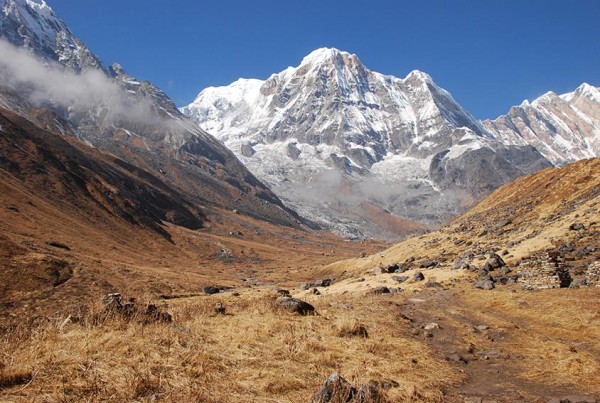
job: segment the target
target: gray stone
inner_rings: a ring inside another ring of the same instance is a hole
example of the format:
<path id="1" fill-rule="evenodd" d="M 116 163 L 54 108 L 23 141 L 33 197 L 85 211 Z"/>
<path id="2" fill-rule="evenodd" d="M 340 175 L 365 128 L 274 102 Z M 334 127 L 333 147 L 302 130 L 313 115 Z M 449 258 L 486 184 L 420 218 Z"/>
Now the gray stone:
<path id="1" fill-rule="evenodd" d="M 441 328 L 440 327 L 438 323 L 433 322 L 428 324 L 427 324 L 423 326 L 423 329 L 428 331 Z"/>
<path id="2" fill-rule="evenodd" d="M 569 230 L 571 230 L 578 231 L 584 229 L 584 225 L 582 223 L 576 222 L 577 223 L 573 223 L 569 226 Z"/>
<path id="3" fill-rule="evenodd" d="M 348 382 L 336 372 L 329 376 L 319 391 L 315 394 L 311 400 L 311 403 L 349 402 L 352 401 L 357 391 L 355 387 Z"/>
<path id="4" fill-rule="evenodd" d="M 421 268 L 427 269 L 435 267 L 437 264 L 435 261 L 431 260 L 425 260 L 418 266 Z"/>
<path id="5" fill-rule="evenodd" d="M 294 298 L 283 296 L 277 298 L 275 305 L 279 308 L 295 313 L 302 315 L 306 315 L 314 312 L 315 308 L 310 304 L 304 301 Z"/>
<path id="6" fill-rule="evenodd" d="M 408 280 L 410 278 L 407 276 L 397 276 L 396 275 L 392 276 L 392 278 L 393 280 L 399 283 L 402 283 Z"/>
<path id="7" fill-rule="evenodd" d="M 217 294 L 221 292 L 221 290 L 219 287 L 213 286 L 207 286 L 203 287 L 203 292 L 206 294 L 210 295 Z"/>
<path id="8" fill-rule="evenodd" d="M 425 277 L 422 272 L 417 272 L 413 275 L 413 279 L 416 281 L 422 281 L 426 278 Z"/>
<path id="9" fill-rule="evenodd" d="M 485 280 L 481 280 L 476 283 L 475 282 L 475 287 L 481 289 L 486 290 L 490 290 L 495 288 L 494 282 L 490 279 L 483 279 Z"/>
<path id="10" fill-rule="evenodd" d="M 384 286 L 379 286 L 381 287 L 377 287 L 369 291 L 369 294 L 380 295 L 387 294 L 391 294 L 391 292 L 389 288 Z"/>

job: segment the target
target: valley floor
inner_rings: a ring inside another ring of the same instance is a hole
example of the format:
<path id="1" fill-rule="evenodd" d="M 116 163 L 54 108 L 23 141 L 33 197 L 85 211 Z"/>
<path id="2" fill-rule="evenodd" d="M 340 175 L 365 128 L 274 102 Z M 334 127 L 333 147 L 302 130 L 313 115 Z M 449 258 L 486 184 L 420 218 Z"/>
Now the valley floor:
<path id="1" fill-rule="evenodd" d="M 276 310 L 274 303 L 277 293 L 270 287 L 255 287 L 208 296 L 174 299 L 159 303 L 159 309 L 173 313 L 173 323 L 142 323 L 142 317 L 127 320 L 122 317 L 106 315 L 99 304 L 68 320 L 59 315 L 36 323 L 23 323 L 4 331 L 0 340 L 0 401 L 105 401 L 308 402 L 330 374 L 337 372 L 356 387 L 375 380 L 379 386 L 379 401 L 477 402 L 482 400 L 501 402 L 547 402 L 550 398 L 575 395 L 600 398 L 600 358 L 600 294 L 597 289 L 562 289 L 533 292 L 521 290 L 517 285 L 489 291 L 476 290 L 469 281 L 456 281 L 435 289 L 423 288 L 387 296 L 352 293 L 301 297 L 315 306 L 318 315 L 300 316 Z M 225 307 L 225 313 L 217 313 L 214 308 L 218 302 Z M 356 331 L 361 325 L 367 332 Z"/>

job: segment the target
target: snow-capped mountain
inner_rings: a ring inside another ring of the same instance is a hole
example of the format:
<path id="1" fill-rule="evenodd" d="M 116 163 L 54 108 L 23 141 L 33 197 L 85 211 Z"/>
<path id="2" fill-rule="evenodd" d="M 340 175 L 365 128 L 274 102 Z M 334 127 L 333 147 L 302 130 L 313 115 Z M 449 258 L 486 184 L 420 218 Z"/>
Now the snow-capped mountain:
<path id="1" fill-rule="evenodd" d="M 231 209 L 260 218 L 287 225 L 298 225 L 297 215 L 286 207 L 266 186 L 254 177 L 226 147 L 182 114 L 165 94 L 151 83 L 130 77 L 117 63 L 108 68 L 79 40 L 70 31 L 44 0 L 0 0 L 0 107 L 15 112 L 51 132 L 75 135 L 92 147 L 107 151 L 171 184 L 199 205 Z"/>
<path id="2" fill-rule="evenodd" d="M 600 156 L 600 89 L 584 83 L 574 91 L 560 96 L 552 92 L 547 93 L 532 102 L 524 101 L 521 105 L 512 107 L 507 115 L 501 116 L 494 120 L 487 120 L 483 122 L 484 126 L 497 138 L 507 144 L 513 144 L 517 145 L 530 144 L 537 148 L 543 155 L 555 165 L 560 166 L 580 159 Z"/>
<path id="3" fill-rule="evenodd" d="M 533 147 L 523 144 L 512 146 L 498 141 L 446 91 L 435 84 L 427 74 L 415 70 L 402 79 L 373 72 L 364 66 L 357 56 L 334 49 L 322 48 L 311 53 L 296 67 L 291 67 L 263 81 L 242 79 L 226 87 L 208 88 L 201 92 L 193 103 L 181 109 L 205 130 L 219 138 L 261 179 L 269 184 L 276 194 L 304 215 L 347 235 L 378 235 L 394 233 L 394 229 L 382 227 L 381 216 L 386 223 L 400 217 L 428 224 L 441 223 L 459 212 L 463 207 L 501 184 L 550 164 Z M 374 219 L 373 208 L 382 213 Z"/>
<path id="4" fill-rule="evenodd" d="M 78 39 L 72 34 L 64 22 L 60 20 L 44 0 L 0 0 L 0 11 L 3 15 L 0 19 L 0 37 L 4 38 L 17 46 L 28 49 L 43 59 L 56 61 L 76 71 L 80 71 L 88 69 L 103 69 L 101 61 Z"/>

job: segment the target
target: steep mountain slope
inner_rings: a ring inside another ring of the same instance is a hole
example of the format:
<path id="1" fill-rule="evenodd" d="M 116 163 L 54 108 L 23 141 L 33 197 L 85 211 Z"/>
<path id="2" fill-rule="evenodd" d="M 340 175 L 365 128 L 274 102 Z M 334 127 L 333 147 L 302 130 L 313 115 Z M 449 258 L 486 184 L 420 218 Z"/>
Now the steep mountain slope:
<path id="1" fill-rule="evenodd" d="M 521 105 L 512 107 L 507 115 L 501 116 L 494 120 L 487 120 L 482 123 L 495 137 L 507 144 L 523 145 L 528 144 L 533 145 L 543 155 L 555 165 L 561 166 L 579 159 L 600 156 L 600 89 L 584 83 L 573 92 L 561 95 L 549 92 L 532 102 L 524 101 Z"/>
<path id="2" fill-rule="evenodd" d="M 157 298 L 161 295 L 196 295 L 208 284 L 235 286 L 282 281 L 289 276 L 310 276 L 314 266 L 358 254 L 356 248 L 372 252 L 381 246 L 346 242 L 332 235 L 277 225 L 213 205 L 198 205 L 198 198 L 172 186 L 161 176 L 153 175 L 104 151 L 91 147 L 68 133 L 68 124 L 46 109 L 38 109 L 27 114 L 40 122 L 51 122 L 55 127 L 60 124 L 63 130 L 51 130 L 0 107 L 0 274 L 4 280 L 0 286 L 0 324 L 18 314 L 31 317 L 91 301 L 106 293 L 125 290 Z"/>
<path id="3" fill-rule="evenodd" d="M 361 204 L 364 200 L 388 214 L 390 221 L 399 216 L 427 224 L 438 224 L 457 214 L 466 205 L 498 186 L 519 176 L 550 165 L 529 145 L 509 146 L 497 141 L 460 105 L 425 73 L 413 71 L 403 80 L 368 70 L 356 56 L 334 49 L 318 49 L 303 59 L 299 66 L 273 75 L 265 81 L 241 79 L 227 87 L 204 89 L 193 103 L 181 109 L 204 129 L 219 138 L 260 178 L 269 184 L 280 197 L 304 215 L 347 235 L 399 235 L 384 230 L 366 216 Z"/>
<path id="4" fill-rule="evenodd" d="M 4 38 L 17 46 L 25 48 L 47 60 L 58 62 L 76 71 L 91 69 L 103 69 L 101 61 L 80 41 L 72 34 L 64 22 L 59 19 L 44 0 L 0 0 L 0 37 Z"/>
<path id="5" fill-rule="evenodd" d="M 0 41 L 0 73 L 3 78 L 0 87 L 0 105 L 38 123 L 32 112 L 43 107 L 56 116 L 44 122 L 46 128 L 75 135 L 90 145 L 107 151 L 165 181 L 194 198 L 196 204 L 224 207 L 284 225 L 299 225 L 298 216 L 286 208 L 276 196 L 250 173 L 229 150 L 182 115 L 168 97 L 151 83 L 137 80 L 131 77 L 117 64 L 107 68 L 100 64 L 99 59 L 76 38 L 43 0 L 3 0 L 0 15 L 0 37 L 18 47 Z M 65 131 L 62 125 L 68 125 L 71 130 Z"/>

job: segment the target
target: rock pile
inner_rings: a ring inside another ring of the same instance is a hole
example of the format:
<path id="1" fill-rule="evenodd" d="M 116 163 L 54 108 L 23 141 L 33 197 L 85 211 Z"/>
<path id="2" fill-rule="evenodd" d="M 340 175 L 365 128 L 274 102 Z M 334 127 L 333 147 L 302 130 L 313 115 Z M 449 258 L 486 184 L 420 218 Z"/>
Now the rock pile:
<path id="1" fill-rule="evenodd" d="M 136 319 L 144 323 L 159 322 L 169 323 L 172 322 L 172 317 L 169 313 L 160 311 L 157 306 L 153 304 L 149 304 L 144 308 L 137 305 L 135 298 L 130 298 L 125 302 L 122 301 L 122 297 L 120 293 L 109 293 L 104 299 L 104 306 L 105 312 L 114 315 L 118 315 L 128 320 Z"/>

